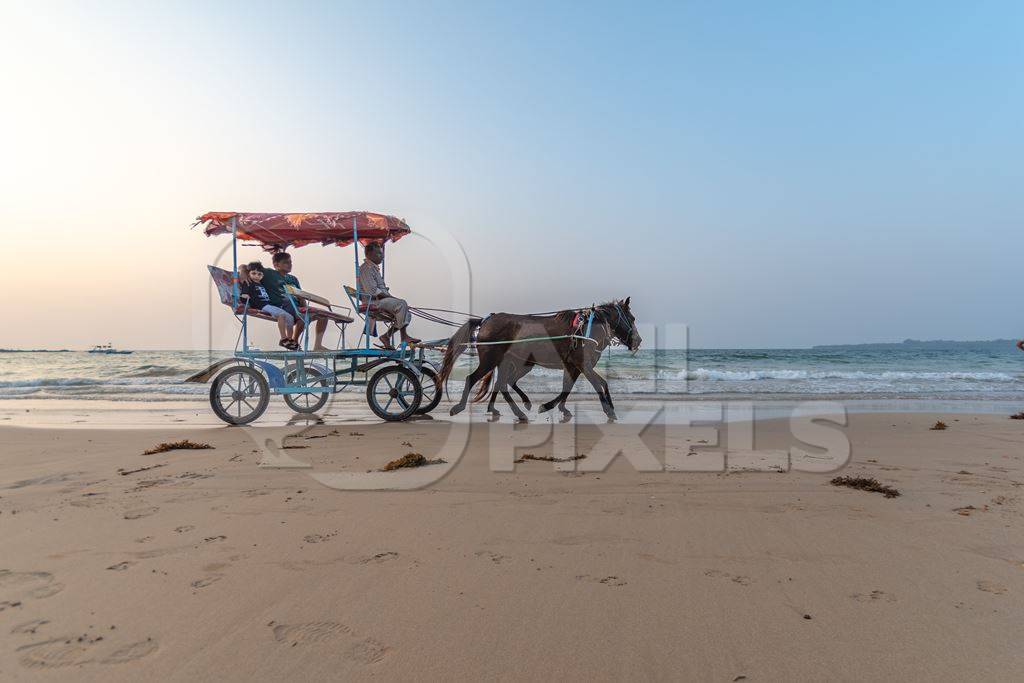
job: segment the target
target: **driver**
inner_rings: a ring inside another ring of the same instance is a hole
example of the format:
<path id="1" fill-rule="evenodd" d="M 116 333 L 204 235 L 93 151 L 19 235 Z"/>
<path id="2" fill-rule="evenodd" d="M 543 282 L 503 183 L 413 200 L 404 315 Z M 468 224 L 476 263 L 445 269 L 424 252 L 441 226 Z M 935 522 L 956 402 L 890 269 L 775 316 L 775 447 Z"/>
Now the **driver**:
<path id="1" fill-rule="evenodd" d="M 386 312 L 391 315 L 395 322 L 379 338 L 384 348 L 393 349 L 392 336 L 397 329 L 403 342 L 414 344 L 421 341 L 410 336 L 407 329 L 412 317 L 406 301 L 391 294 L 380 272 L 379 267 L 383 260 L 383 250 L 380 243 L 370 242 L 364 249 L 365 260 L 359 268 L 358 279 L 360 294 L 366 300 L 375 302 L 378 310 Z"/>

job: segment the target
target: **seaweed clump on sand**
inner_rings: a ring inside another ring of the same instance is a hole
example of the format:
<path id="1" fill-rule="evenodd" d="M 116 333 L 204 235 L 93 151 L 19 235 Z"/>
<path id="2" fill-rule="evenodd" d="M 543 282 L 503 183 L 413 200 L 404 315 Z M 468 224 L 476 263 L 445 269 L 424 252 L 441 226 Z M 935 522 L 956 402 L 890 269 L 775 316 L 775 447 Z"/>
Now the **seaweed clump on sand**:
<path id="1" fill-rule="evenodd" d="M 1017 420 L 1024 420 L 1024 411 L 1010 415 L 1010 419 Z"/>
<path id="2" fill-rule="evenodd" d="M 144 451 L 143 455 L 151 455 L 176 450 L 205 449 L 213 449 L 214 447 L 205 443 L 197 443 L 186 439 L 178 441 L 161 443 L 155 447 L 148 450 Z"/>
<path id="3" fill-rule="evenodd" d="M 421 454 L 410 452 L 403 456 L 386 464 L 381 471 L 391 471 L 404 468 L 408 468 L 419 467 L 434 464 L 443 464 L 448 462 L 440 458 L 436 459 L 428 459 Z"/>
<path id="4" fill-rule="evenodd" d="M 522 463 L 527 460 L 548 462 L 561 463 L 579 460 L 586 458 L 586 454 L 578 454 L 571 457 L 563 458 L 555 458 L 552 456 L 538 456 L 528 453 L 525 454 L 519 459 L 512 461 L 516 464 Z"/>
<path id="5" fill-rule="evenodd" d="M 841 476 L 832 479 L 830 483 L 835 486 L 843 486 L 856 489 L 881 493 L 887 498 L 895 498 L 901 495 L 900 491 L 892 487 L 882 484 L 873 478 Z"/>
<path id="6" fill-rule="evenodd" d="M 929 429 L 934 431 L 945 430 L 948 428 L 947 424 L 942 421 L 936 421 L 936 423 L 931 427 Z"/>

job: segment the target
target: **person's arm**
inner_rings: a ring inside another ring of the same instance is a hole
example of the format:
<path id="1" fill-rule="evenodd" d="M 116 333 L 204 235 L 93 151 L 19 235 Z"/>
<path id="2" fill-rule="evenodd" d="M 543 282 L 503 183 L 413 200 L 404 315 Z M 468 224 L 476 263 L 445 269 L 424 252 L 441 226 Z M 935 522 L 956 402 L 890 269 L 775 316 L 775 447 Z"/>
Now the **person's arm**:
<path id="1" fill-rule="evenodd" d="M 305 307 L 309 304 L 304 298 L 297 296 L 292 296 L 295 300 L 297 306 Z M 297 277 L 291 275 L 291 282 L 286 282 L 295 288 L 301 290 L 301 286 Z"/>
<path id="2" fill-rule="evenodd" d="M 374 270 L 374 277 L 376 281 L 376 293 L 374 298 L 378 300 L 392 296 L 382 276 L 377 270 Z"/>

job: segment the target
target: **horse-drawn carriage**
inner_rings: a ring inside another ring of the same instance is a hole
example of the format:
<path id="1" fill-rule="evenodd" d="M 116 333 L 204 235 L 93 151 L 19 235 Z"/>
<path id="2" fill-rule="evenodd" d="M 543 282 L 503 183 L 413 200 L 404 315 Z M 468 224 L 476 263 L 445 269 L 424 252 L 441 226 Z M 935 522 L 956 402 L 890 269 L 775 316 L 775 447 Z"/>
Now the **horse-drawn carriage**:
<path id="1" fill-rule="evenodd" d="M 363 212 L 290 214 L 216 213 L 203 214 L 195 224 L 204 224 L 206 235 L 232 234 L 232 271 L 208 266 L 222 304 L 229 306 L 241 325 L 233 357 L 218 362 L 185 381 L 210 382 L 210 403 L 218 417 L 231 424 L 248 424 L 264 414 L 272 394 L 279 394 L 293 411 L 312 414 L 325 407 L 330 395 L 354 386 L 365 386 L 368 405 L 377 417 L 394 422 L 432 411 L 440 403 L 443 386 L 460 354 L 471 347 L 477 351 L 479 364 L 468 376 L 460 398 L 450 411 L 453 416 L 465 408 L 472 386 L 483 383 L 477 400 L 490 393 L 489 411 L 495 415 L 494 400 L 500 392 L 520 420 L 526 419 L 507 389 L 514 388 L 530 408 L 516 382 L 536 366 L 564 370 L 562 393 L 540 406 L 541 413 L 557 406 L 566 417 L 565 401 L 581 373 L 591 383 L 609 420 L 616 416 L 607 383 L 594 368 L 603 351 L 611 344 L 622 344 L 634 352 L 642 344 L 627 298 L 585 308 L 530 315 L 499 313 L 482 318 L 473 316 L 462 326 L 431 313 L 440 309 L 411 309 L 424 319 L 460 327 L 451 338 L 389 348 L 371 348 L 373 321 L 388 319 L 359 289 L 359 249 L 354 248 L 355 287 L 343 286 L 352 307 L 332 305 L 327 298 L 288 285 L 284 287 L 289 304 L 299 315 L 305 332 L 301 350 L 265 351 L 249 347 L 249 318 L 274 319 L 248 307 L 248 301 L 240 298 L 237 244 L 240 239 L 275 252 L 311 244 L 344 246 L 395 241 L 412 232 L 405 222 L 392 216 Z M 311 321 L 333 322 L 341 331 L 336 350 L 309 350 L 309 330 Z M 363 321 L 358 344 L 346 349 L 346 326 L 354 322 L 353 313 Z M 442 368 L 425 358 L 424 350 L 446 349 Z"/>
<path id="2" fill-rule="evenodd" d="M 328 298 L 287 285 L 284 293 L 305 326 L 300 350 L 262 351 L 249 345 L 249 320 L 275 318 L 249 308 L 248 301 L 240 297 L 239 280 L 238 241 L 259 245 L 271 252 L 313 244 L 345 246 L 398 240 L 412 231 L 406 223 L 395 217 L 365 212 L 290 214 L 214 212 L 201 215 L 195 225 L 204 224 L 206 236 L 230 234 L 232 238 L 232 271 L 208 266 L 221 303 L 229 307 L 241 324 L 233 356 L 217 362 L 185 381 L 206 383 L 212 379 L 209 401 L 217 417 L 231 424 L 247 424 L 259 418 L 266 411 L 272 394 L 281 395 L 290 409 L 302 413 L 316 413 L 326 405 L 331 394 L 356 386 L 365 386 L 368 405 L 377 416 L 388 421 L 399 421 L 432 411 L 440 402 L 442 389 L 435 364 L 425 358 L 424 350 L 444 344 L 446 340 L 409 345 L 404 343 L 393 349 L 371 347 L 372 328 L 376 320 L 387 320 L 358 289 L 359 249 L 355 246 L 356 287 L 344 287 L 352 307 L 332 305 Z M 321 320 L 335 324 L 340 331 L 338 348 L 326 351 L 309 349 L 311 323 Z M 356 321 L 353 313 L 362 321 L 357 345 L 346 349 L 346 327 Z"/>

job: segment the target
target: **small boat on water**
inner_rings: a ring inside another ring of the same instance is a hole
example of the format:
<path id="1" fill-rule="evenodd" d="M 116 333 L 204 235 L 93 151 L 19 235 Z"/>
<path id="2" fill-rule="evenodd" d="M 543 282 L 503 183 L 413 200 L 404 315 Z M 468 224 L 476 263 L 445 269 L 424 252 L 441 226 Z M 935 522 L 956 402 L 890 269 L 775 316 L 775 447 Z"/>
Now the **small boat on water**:
<path id="1" fill-rule="evenodd" d="M 97 345 L 88 351 L 88 353 L 92 353 L 112 355 L 124 355 L 131 354 L 132 350 L 117 350 L 112 347 L 111 342 L 110 343 Z"/>

